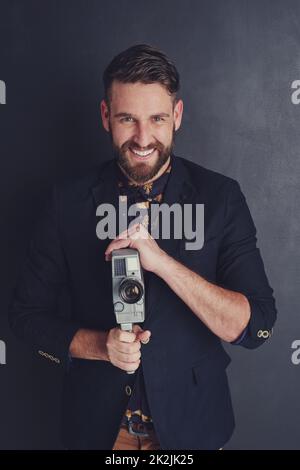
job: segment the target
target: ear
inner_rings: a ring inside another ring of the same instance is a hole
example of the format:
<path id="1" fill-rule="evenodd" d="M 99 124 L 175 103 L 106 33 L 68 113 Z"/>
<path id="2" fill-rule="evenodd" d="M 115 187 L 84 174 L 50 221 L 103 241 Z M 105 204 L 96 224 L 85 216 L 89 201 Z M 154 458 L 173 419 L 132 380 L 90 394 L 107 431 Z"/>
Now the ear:
<path id="1" fill-rule="evenodd" d="M 103 99 L 100 104 L 101 115 L 102 121 L 103 126 L 108 133 L 110 129 L 109 118 L 109 110 L 106 101 Z"/>
<path id="2" fill-rule="evenodd" d="M 181 98 L 175 105 L 173 115 L 174 115 L 175 131 L 176 131 L 179 129 L 181 124 L 183 112 L 183 102 Z"/>

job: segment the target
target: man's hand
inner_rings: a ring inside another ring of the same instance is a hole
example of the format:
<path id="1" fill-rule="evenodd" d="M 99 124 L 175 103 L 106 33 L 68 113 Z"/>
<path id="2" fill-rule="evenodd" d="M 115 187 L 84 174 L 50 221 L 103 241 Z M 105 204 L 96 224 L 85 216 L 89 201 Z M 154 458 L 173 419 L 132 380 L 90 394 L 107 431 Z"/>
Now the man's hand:
<path id="1" fill-rule="evenodd" d="M 127 248 L 133 248 L 138 250 L 142 267 L 146 270 L 154 272 L 163 261 L 163 256 L 165 253 L 159 246 L 142 224 L 137 223 L 133 225 L 127 230 L 118 235 L 118 237 L 109 244 L 105 253 L 106 262 L 111 259 L 111 252 L 116 249 Z"/>
<path id="2" fill-rule="evenodd" d="M 120 328 L 114 328 L 107 332 L 87 329 L 79 329 L 75 335 L 70 345 L 69 352 L 72 357 L 93 360 L 102 360 L 109 361 L 115 366 L 127 371 L 135 370 L 139 367 L 141 355 L 140 351 L 141 343 L 145 344 L 149 341 L 151 333 L 148 329 L 144 331 L 139 325 L 133 325 L 133 332 L 122 331 Z"/>
<path id="3" fill-rule="evenodd" d="M 141 342 L 144 344 L 148 343 L 151 333 L 149 330 L 142 330 L 140 326 L 134 324 L 133 328 L 133 332 L 122 331 L 120 328 L 115 328 L 110 330 L 108 335 L 106 344 L 108 357 L 111 363 L 115 366 L 125 371 L 134 371 L 139 367 L 141 360 Z"/>

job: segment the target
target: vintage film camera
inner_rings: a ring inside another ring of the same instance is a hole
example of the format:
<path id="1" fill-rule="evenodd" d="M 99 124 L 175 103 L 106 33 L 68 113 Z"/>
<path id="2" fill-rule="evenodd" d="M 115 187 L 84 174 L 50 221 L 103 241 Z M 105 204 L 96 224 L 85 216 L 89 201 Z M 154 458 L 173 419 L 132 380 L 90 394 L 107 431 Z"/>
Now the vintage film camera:
<path id="1" fill-rule="evenodd" d="M 145 316 L 145 292 L 142 268 L 140 262 L 138 250 L 125 248 L 112 251 L 112 280 L 113 302 L 116 319 L 122 330 L 131 331 L 133 324 L 144 322 Z"/>

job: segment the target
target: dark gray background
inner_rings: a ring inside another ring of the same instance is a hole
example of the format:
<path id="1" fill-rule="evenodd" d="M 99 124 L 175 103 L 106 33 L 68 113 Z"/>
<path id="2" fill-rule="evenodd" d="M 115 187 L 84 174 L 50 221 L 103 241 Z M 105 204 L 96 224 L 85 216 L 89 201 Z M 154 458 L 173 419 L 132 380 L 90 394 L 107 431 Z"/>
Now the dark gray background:
<path id="1" fill-rule="evenodd" d="M 7 105 L 0 105 L 1 205 L 1 299 L 0 338 L 7 344 L 7 365 L 0 365 L 0 449 L 60 449 L 59 429 L 61 376 L 59 367 L 38 357 L 12 336 L 7 325 L 6 311 L 36 218 L 42 209 L 47 190 L 56 179 L 110 156 L 109 140 L 100 123 L 99 104 L 102 94 L 101 74 L 113 55 L 136 43 L 147 42 L 161 48 L 176 62 L 182 81 L 182 97 L 185 103 L 183 125 L 177 137 L 175 153 L 237 179 L 246 197 L 257 227 L 259 244 L 269 279 L 275 293 L 279 315 L 273 338 L 258 350 L 250 351 L 237 347 L 226 347 L 233 359 L 229 372 L 237 428 L 227 449 L 300 449 L 299 399 L 300 368 L 291 363 L 291 342 L 299 337 L 299 256 L 300 228 L 298 211 L 300 166 L 299 159 L 300 134 L 299 129 L 300 106 L 291 103 L 291 82 L 300 78 L 300 2 L 288 0 L 195 0 L 175 1 L 117 0 L 109 3 L 99 0 L 1 1 L 0 6 L 0 78 L 7 84 Z"/>

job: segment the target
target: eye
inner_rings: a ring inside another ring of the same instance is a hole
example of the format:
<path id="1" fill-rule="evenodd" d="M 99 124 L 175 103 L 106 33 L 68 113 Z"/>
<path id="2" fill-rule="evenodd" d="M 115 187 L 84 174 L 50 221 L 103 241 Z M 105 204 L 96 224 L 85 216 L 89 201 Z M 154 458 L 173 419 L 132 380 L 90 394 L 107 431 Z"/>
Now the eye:
<path id="1" fill-rule="evenodd" d="M 154 116 L 154 118 L 153 118 L 155 122 L 160 122 L 166 120 L 160 116 Z"/>
<path id="2" fill-rule="evenodd" d="M 134 120 L 131 116 L 127 116 L 122 118 L 119 120 L 122 122 L 133 122 Z"/>

